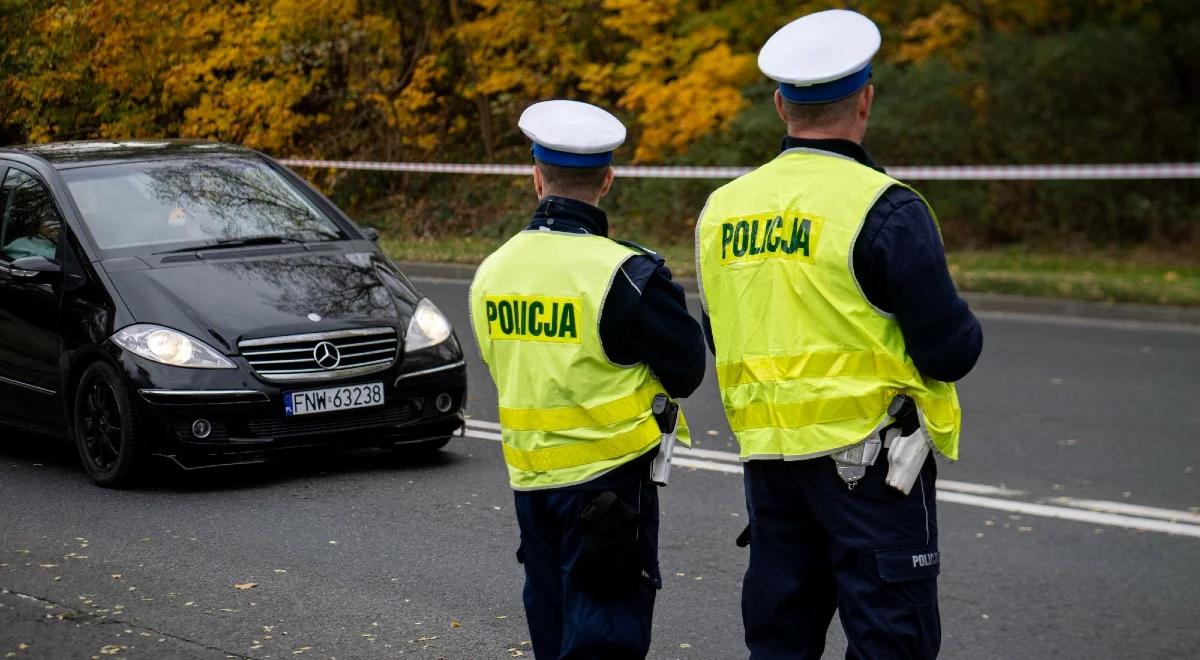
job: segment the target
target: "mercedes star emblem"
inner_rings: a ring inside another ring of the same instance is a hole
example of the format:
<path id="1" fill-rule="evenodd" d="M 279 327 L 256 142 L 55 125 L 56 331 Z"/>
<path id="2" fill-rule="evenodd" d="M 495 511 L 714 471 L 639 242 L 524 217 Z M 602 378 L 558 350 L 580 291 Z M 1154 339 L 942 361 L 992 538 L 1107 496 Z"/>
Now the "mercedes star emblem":
<path id="1" fill-rule="evenodd" d="M 327 370 L 336 369 L 340 363 L 341 357 L 338 348 L 333 344 L 327 341 L 322 341 L 315 346 L 313 352 L 314 359 L 319 366 Z"/>

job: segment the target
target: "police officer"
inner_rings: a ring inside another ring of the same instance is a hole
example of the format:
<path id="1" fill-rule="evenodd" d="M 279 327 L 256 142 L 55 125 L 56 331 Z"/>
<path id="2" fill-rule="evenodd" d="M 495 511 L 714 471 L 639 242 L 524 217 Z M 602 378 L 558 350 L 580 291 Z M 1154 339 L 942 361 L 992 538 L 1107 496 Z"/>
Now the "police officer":
<path id="1" fill-rule="evenodd" d="M 746 642 L 753 660 L 820 657 L 835 608 L 847 635 L 847 658 L 932 658 L 941 644 L 935 581 L 940 569 L 932 450 L 956 460 L 961 414 L 953 382 L 970 372 L 983 346 L 979 324 L 952 285 L 932 209 L 912 188 L 886 175 L 861 146 L 872 106 L 871 61 L 882 40 L 871 20 L 851 11 L 833 10 L 808 15 L 778 30 L 759 52 L 759 68 L 779 85 L 773 102 L 788 131 L 779 157 L 711 194 L 697 226 L 697 259 L 705 310 L 705 328 L 716 356 L 719 385 L 730 426 L 739 440 L 750 524 L 741 541 L 751 544 L 742 602 Z"/>
<path id="2" fill-rule="evenodd" d="M 613 150 L 625 140 L 625 127 L 608 112 L 586 103 L 558 100 L 534 104 L 522 114 L 518 126 L 533 142 L 533 184 L 540 201 L 529 225 L 497 250 L 479 267 L 470 292 L 472 323 L 482 356 L 497 386 L 504 455 L 512 485 L 521 540 L 518 557 L 525 569 L 524 603 L 536 658 L 642 658 L 649 649 L 653 603 L 661 582 L 657 561 L 658 494 L 648 477 L 664 431 L 651 413 L 655 395 L 688 396 L 703 379 L 705 357 L 703 332 L 686 310 L 685 296 L 660 257 L 644 249 L 610 239 L 607 216 L 597 205 L 611 187 Z"/>

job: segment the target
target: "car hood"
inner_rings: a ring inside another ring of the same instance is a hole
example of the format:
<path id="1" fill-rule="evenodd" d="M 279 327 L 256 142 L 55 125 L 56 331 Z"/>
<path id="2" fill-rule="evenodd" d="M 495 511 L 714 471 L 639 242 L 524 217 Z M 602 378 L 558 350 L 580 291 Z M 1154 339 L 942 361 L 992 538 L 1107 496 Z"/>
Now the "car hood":
<path id="1" fill-rule="evenodd" d="M 378 252 L 327 250 L 316 252 L 297 248 L 245 249 L 169 255 L 159 258 L 119 258 L 102 262 L 118 294 L 137 322 L 158 324 L 188 333 L 227 353 L 236 353 L 238 341 L 244 339 L 372 326 L 395 326 L 402 335 L 421 296 L 397 269 Z"/>

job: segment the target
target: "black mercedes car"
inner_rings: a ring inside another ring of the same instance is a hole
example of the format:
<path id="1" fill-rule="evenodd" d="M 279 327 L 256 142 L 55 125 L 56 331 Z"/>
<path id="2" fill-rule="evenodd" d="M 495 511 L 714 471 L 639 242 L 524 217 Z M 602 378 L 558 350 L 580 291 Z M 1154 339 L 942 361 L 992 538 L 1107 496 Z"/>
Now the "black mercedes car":
<path id="1" fill-rule="evenodd" d="M 147 468 L 151 455 L 165 457 L 186 469 L 266 460 L 284 450 L 316 445 L 373 445 L 435 450 L 460 430 L 467 381 L 462 351 L 448 320 L 374 244 L 379 234 L 357 226 L 326 198 L 278 162 L 252 150 L 208 141 L 73 142 L 0 149 L 0 425 L 0 436 L 15 436 L 14 426 L 71 437 L 90 477 L 101 485 L 122 485 Z"/>

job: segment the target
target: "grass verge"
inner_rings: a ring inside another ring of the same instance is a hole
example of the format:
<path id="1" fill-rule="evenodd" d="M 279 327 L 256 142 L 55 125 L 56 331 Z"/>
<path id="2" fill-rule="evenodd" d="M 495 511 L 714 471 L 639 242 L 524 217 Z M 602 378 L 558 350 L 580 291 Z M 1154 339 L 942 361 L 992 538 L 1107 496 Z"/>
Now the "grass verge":
<path id="1" fill-rule="evenodd" d="M 1137 251 L 1130 253 L 1101 253 L 1085 255 L 1032 253 L 1022 249 L 969 250 L 948 253 L 951 272 L 962 291 L 1105 302 L 1200 306 L 1200 262 L 1191 257 Z M 393 238 L 381 240 L 383 249 L 396 260 L 477 264 L 503 242 L 503 238 L 468 237 L 455 239 Z M 689 243 L 655 246 L 664 256 L 675 274 L 681 277 L 694 277 L 693 246 Z"/>

